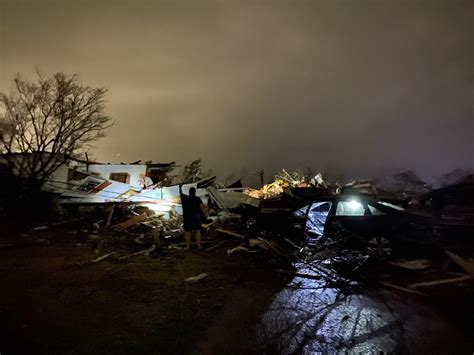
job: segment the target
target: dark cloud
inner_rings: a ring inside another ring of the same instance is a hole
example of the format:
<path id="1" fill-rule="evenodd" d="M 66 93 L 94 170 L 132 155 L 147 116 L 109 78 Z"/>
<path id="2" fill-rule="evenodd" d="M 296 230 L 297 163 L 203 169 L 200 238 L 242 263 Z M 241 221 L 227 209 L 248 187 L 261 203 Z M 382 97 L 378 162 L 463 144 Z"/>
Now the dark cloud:
<path id="1" fill-rule="evenodd" d="M 199 156 L 220 174 L 263 168 L 270 171 L 283 167 L 311 167 L 353 177 L 379 175 L 404 168 L 413 168 L 425 176 L 441 173 L 456 167 L 474 168 L 473 67 L 473 27 L 474 4 L 470 1 L 244 1 L 70 2 L 1 2 L 1 89 L 5 90 L 16 72 L 32 75 L 35 65 L 48 74 L 58 71 L 79 74 L 84 83 L 110 88 L 108 110 L 117 122 L 94 152 L 98 159 L 106 161 L 148 159 L 159 161 L 177 160 L 183 164 Z"/>

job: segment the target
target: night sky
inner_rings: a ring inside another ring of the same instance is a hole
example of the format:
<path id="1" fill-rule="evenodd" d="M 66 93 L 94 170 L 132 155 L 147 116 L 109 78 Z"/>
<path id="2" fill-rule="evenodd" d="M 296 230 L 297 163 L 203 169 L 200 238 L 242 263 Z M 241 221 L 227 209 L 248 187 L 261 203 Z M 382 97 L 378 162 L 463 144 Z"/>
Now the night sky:
<path id="1" fill-rule="evenodd" d="M 410 1 L 406 0 L 340 1 L 166 1 L 11 1 L 0 0 L 0 91 L 8 91 L 15 73 L 20 73 L 33 80 L 35 66 L 48 76 L 59 71 L 79 74 L 83 84 L 109 88 L 107 112 L 117 122 L 91 152 L 97 160 L 105 162 L 129 162 L 137 160 L 172 161 L 183 164 L 201 156 L 206 166 L 223 177 L 230 172 L 251 176 L 255 170 L 263 168 L 269 174 L 280 168 L 310 167 L 350 178 L 376 177 L 411 168 L 424 177 L 438 175 L 457 167 L 474 168 L 474 57 L 474 1 Z"/>

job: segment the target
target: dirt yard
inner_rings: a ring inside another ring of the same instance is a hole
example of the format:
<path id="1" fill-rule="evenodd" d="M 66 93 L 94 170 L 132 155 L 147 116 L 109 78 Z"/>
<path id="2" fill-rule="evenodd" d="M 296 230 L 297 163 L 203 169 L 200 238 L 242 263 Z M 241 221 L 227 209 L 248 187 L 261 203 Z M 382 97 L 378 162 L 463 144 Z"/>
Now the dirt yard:
<path id="1" fill-rule="evenodd" d="M 68 242 L 45 245 L 32 245 L 19 238 L 4 236 L 0 242 L 0 275 L 2 286 L 0 309 L 1 331 L 0 354 L 21 353 L 78 354 L 105 353 L 121 354 L 172 353 L 219 353 L 225 348 L 238 348 L 241 340 L 248 333 L 272 298 L 287 282 L 284 276 L 276 275 L 268 261 L 263 258 L 249 254 L 228 256 L 224 250 L 239 243 L 231 238 L 219 237 L 229 242 L 211 251 L 162 251 L 149 257 L 138 256 L 125 263 L 120 263 L 111 258 L 93 265 L 77 265 L 77 263 L 97 258 L 90 245 Z M 195 283 L 189 283 L 187 288 L 183 278 L 208 273 L 208 277 Z M 126 255 L 132 251 L 116 249 L 117 254 Z M 111 251 L 105 246 L 102 254 Z"/>
<path id="2" fill-rule="evenodd" d="M 442 352 L 471 353 L 474 347 L 470 318 L 472 314 L 472 286 L 470 282 L 429 290 L 430 297 L 408 295 L 367 285 L 355 294 L 322 284 L 320 280 L 311 280 L 275 272 L 279 268 L 291 268 L 288 264 L 276 263 L 275 259 L 262 253 L 238 253 L 227 255 L 226 250 L 241 244 L 240 239 L 215 232 L 205 238 L 204 249 L 225 241 L 213 250 L 206 251 L 159 248 L 149 256 L 136 256 L 122 262 L 117 258 L 149 247 L 141 245 L 105 245 L 99 254 L 94 253 L 95 243 L 83 235 L 69 231 L 50 230 L 22 235 L 4 228 L 0 240 L 0 281 L 2 285 L 0 296 L 0 354 L 151 354 L 182 353 L 200 354 L 269 353 L 302 353 L 348 351 L 377 351 L 415 353 L 438 349 Z M 114 255 L 92 266 L 83 263 L 113 251 Z M 185 283 L 183 279 L 207 272 L 207 277 L 195 283 Z M 396 276 L 401 279 L 416 278 L 416 272 L 406 271 Z M 388 270 L 373 270 L 381 278 Z"/>

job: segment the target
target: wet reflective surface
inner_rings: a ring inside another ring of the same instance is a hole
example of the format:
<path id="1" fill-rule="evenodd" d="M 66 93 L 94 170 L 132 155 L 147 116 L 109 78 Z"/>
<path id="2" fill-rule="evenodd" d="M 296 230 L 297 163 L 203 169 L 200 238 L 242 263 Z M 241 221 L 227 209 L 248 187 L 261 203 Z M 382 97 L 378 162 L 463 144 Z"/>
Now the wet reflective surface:
<path id="1" fill-rule="evenodd" d="M 353 283 L 342 287 L 329 286 L 326 280 L 315 280 L 295 276 L 282 291 L 277 294 L 256 328 L 252 350 L 268 353 L 281 353 L 285 354 L 344 351 L 363 353 L 381 351 L 395 353 L 472 353 L 472 341 L 445 319 L 435 310 L 423 304 L 423 300 L 412 299 L 401 295 Z M 299 272 L 307 273 L 306 265 L 296 265 Z"/>

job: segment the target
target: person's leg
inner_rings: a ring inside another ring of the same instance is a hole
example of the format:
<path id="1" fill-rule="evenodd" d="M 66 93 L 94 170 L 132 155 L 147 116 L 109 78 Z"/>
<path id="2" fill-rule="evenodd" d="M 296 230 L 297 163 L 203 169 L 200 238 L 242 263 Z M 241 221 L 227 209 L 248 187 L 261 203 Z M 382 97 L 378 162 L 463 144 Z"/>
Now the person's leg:
<path id="1" fill-rule="evenodd" d="M 201 233 L 200 229 L 199 229 L 195 231 L 195 233 L 198 249 L 202 249 L 201 240 Z"/>
<path id="2" fill-rule="evenodd" d="M 190 249 L 191 233 L 193 232 L 189 231 L 185 231 L 185 236 L 186 250 L 189 250 Z"/>

